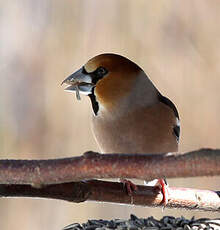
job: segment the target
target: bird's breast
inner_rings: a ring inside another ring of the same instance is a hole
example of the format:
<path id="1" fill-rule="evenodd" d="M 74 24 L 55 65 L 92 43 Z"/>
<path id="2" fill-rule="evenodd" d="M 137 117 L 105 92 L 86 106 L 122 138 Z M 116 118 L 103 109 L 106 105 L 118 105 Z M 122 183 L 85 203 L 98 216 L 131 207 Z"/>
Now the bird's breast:
<path id="1" fill-rule="evenodd" d="M 172 111 L 167 106 L 162 103 L 159 103 L 153 106 L 133 111 L 129 111 L 118 117 L 114 117 L 114 113 L 111 115 L 104 113 L 98 116 L 94 116 L 92 120 L 92 128 L 96 141 L 100 148 L 103 153 L 157 153 L 174 152 L 178 150 L 178 145 L 177 141 L 173 132 L 173 128 L 176 124 L 176 118 Z"/>

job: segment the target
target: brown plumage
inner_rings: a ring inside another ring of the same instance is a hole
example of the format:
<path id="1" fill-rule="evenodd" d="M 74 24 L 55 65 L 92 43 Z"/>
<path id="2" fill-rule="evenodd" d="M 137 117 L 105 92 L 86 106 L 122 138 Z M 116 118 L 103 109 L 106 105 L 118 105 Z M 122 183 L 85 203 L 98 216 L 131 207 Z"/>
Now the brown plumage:
<path id="1" fill-rule="evenodd" d="M 99 109 L 97 116 L 93 116 L 92 122 L 93 131 L 97 142 L 102 152 L 137 153 L 155 153 L 174 152 L 178 150 L 178 142 L 174 129 L 177 125 L 178 118 L 174 110 L 173 104 L 166 104 L 160 100 L 162 96 L 154 86 L 142 69 L 128 59 L 118 55 L 110 54 L 103 54 L 95 57 L 88 61 L 85 65 L 85 69 L 88 73 L 92 73 L 99 67 L 104 67 L 108 72 L 104 77 L 97 82 L 94 90 L 94 94 L 99 105 Z"/>
<path id="2" fill-rule="evenodd" d="M 93 117 L 93 131 L 100 148 L 102 152 L 107 153 L 115 152 L 120 153 L 161 153 L 174 152 L 178 150 L 178 143 L 174 133 L 173 128 L 176 123 L 176 119 L 173 113 L 170 112 L 170 108 L 162 103 L 160 102 L 153 106 L 142 108 L 135 110 L 135 112 L 129 111 L 125 114 L 115 119 L 108 117 L 104 114 L 101 116 Z"/>
<path id="3" fill-rule="evenodd" d="M 92 121 L 93 132 L 97 142 L 103 153 L 111 152 L 124 153 L 159 153 L 174 152 L 178 150 L 179 129 L 179 118 L 178 113 L 173 103 L 167 98 L 162 96 L 141 68 L 133 62 L 126 58 L 115 54 L 101 54 L 89 60 L 81 69 L 63 81 L 70 86 L 66 89 L 76 91 L 76 84 L 80 94 L 81 92 L 87 95 L 91 98 L 94 114 Z"/>

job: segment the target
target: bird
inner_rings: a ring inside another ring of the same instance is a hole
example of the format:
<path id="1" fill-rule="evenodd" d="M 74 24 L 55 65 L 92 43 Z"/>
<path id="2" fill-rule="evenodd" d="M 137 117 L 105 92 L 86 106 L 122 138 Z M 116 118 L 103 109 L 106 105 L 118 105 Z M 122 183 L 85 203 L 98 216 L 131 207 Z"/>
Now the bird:
<path id="1" fill-rule="evenodd" d="M 78 70 L 65 79 L 62 83 L 69 86 L 64 90 L 72 92 L 76 92 L 77 99 L 80 99 L 81 94 L 87 95 L 90 99 L 93 113 L 92 120 L 92 131 L 96 141 L 102 153 L 140 153 L 161 154 L 173 152 L 177 152 L 179 143 L 180 133 L 180 120 L 178 112 L 173 102 L 169 99 L 160 93 L 143 69 L 134 62 L 125 57 L 118 54 L 110 53 L 103 53 L 92 58 Z M 159 178 L 156 184 L 161 186 L 161 190 L 164 196 L 164 203 L 167 203 L 166 185 L 166 181 Z M 128 183 L 127 188 L 129 194 L 132 190 L 136 190 L 136 186 L 125 179 L 124 183 Z"/>

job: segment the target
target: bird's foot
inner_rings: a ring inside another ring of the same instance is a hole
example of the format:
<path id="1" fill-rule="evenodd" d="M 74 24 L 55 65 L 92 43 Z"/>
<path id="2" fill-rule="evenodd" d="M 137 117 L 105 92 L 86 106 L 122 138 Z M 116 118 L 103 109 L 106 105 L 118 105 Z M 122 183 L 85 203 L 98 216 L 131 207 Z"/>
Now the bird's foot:
<path id="1" fill-rule="evenodd" d="M 130 180 L 124 179 L 120 179 L 120 182 L 122 182 L 124 187 L 126 191 L 129 196 L 132 196 L 134 192 L 138 190 L 137 186 L 132 182 Z"/>
<path id="2" fill-rule="evenodd" d="M 163 179 L 156 179 L 152 181 L 147 182 L 146 180 L 145 183 L 148 186 L 154 186 L 156 191 L 159 192 L 161 192 L 163 196 L 163 199 L 161 203 L 162 203 L 164 207 L 167 205 L 169 198 L 169 186 L 165 178 Z"/>
<path id="3" fill-rule="evenodd" d="M 169 186 L 165 178 L 163 179 L 156 179 L 158 180 L 156 186 L 161 192 L 163 196 L 163 198 L 162 203 L 164 207 L 168 204 L 169 196 L 170 192 L 169 194 Z"/>

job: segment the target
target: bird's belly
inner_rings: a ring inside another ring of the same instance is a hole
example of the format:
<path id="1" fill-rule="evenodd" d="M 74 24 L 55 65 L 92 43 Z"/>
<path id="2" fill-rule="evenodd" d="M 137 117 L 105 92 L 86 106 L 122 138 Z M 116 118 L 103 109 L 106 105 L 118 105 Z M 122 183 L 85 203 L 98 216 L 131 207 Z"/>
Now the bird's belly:
<path id="1" fill-rule="evenodd" d="M 174 152 L 178 150 L 178 145 L 170 127 L 165 128 L 165 133 L 160 129 L 164 127 L 152 126 L 148 125 L 147 121 L 143 124 L 139 126 L 133 125 L 133 121 L 128 119 L 116 120 L 110 120 L 106 121 L 105 119 L 94 117 L 92 124 L 93 133 L 95 137 L 96 141 L 100 148 L 103 153 L 157 153 Z"/>
<path id="2" fill-rule="evenodd" d="M 100 122 L 97 126 L 96 122 L 93 122 L 93 132 L 97 143 L 102 153 L 132 153 L 140 151 L 132 141 L 131 133 L 124 131 L 121 128 L 119 132 L 119 127 L 115 124 L 109 125 L 105 123 L 106 124 L 100 124 Z"/>

